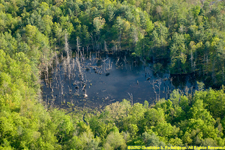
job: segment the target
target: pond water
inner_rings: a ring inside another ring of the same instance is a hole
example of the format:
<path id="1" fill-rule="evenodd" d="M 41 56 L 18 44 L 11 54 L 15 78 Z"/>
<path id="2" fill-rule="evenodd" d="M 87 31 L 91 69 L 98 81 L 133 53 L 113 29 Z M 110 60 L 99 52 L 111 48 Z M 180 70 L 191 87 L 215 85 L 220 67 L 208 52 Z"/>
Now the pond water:
<path id="1" fill-rule="evenodd" d="M 42 81 L 42 85 L 43 99 L 49 104 L 61 106 L 63 104 L 71 103 L 79 107 L 100 108 L 117 101 L 121 101 L 124 99 L 130 100 L 132 104 L 138 102 L 143 104 L 146 99 L 150 104 L 160 98 L 168 99 L 171 91 L 178 88 L 184 91 L 188 88 L 196 87 L 196 82 L 193 75 L 180 75 L 174 76 L 170 75 L 165 62 L 146 63 L 126 52 L 115 53 L 95 52 L 80 52 L 80 54 L 73 57 L 68 55 L 61 58 L 61 60 L 54 62 L 55 66 L 49 74 L 48 78 Z"/>

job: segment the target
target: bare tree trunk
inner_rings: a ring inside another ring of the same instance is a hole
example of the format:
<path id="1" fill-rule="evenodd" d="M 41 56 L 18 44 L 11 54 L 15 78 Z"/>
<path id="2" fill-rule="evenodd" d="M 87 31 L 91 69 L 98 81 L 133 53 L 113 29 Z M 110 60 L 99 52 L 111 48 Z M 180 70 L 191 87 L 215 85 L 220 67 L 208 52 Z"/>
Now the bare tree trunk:
<path id="1" fill-rule="evenodd" d="M 94 36 L 94 41 L 96 50 L 98 50 L 98 45 L 96 40 L 96 36 Z"/>
<path id="2" fill-rule="evenodd" d="M 82 48 L 83 52 L 83 57 L 84 55 L 84 47 Z"/>
<path id="3" fill-rule="evenodd" d="M 65 50 L 67 55 L 66 62 L 66 68 L 64 70 L 66 69 L 67 70 L 67 74 L 70 81 L 71 73 L 71 67 L 70 63 L 71 57 L 71 52 L 69 46 L 68 39 L 67 38 L 67 34 L 65 34 Z"/>
<path id="4" fill-rule="evenodd" d="M 215 58 L 213 58 L 212 69 L 212 75 L 213 83 L 215 83 Z"/>
<path id="5" fill-rule="evenodd" d="M 120 28 L 119 40 L 119 50 L 121 50 L 121 33 L 122 35 L 121 30 Z"/>
<path id="6" fill-rule="evenodd" d="M 204 58 L 203 63 L 204 61 L 203 66 L 203 77 L 205 75 L 205 71 L 206 61 L 206 54 L 204 54 Z"/>
<path id="7" fill-rule="evenodd" d="M 104 50 L 107 51 L 108 51 L 106 41 L 104 41 Z"/>
<path id="8" fill-rule="evenodd" d="M 90 51 L 89 60 L 91 61 L 92 58 L 91 53 Z"/>
<path id="9" fill-rule="evenodd" d="M 133 106 L 133 94 L 132 93 L 128 93 L 128 94 L 130 98 L 131 105 Z"/>
<path id="10" fill-rule="evenodd" d="M 49 71 L 48 67 L 48 63 L 46 61 L 46 68 L 45 66 L 46 70 L 46 81 L 48 81 L 49 77 L 48 78 L 49 74 L 48 69 Z"/>
<path id="11" fill-rule="evenodd" d="M 78 68 L 79 73 L 81 77 L 82 82 L 83 80 L 83 75 L 80 64 L 79 60 L 76 58 L 76 61 Z"/>
<path id="12" fill-rule="evenodd" d="M 78 59 L 79 57 L 79 47 L 80 49 L 79 42 L 79 38 L 77 36 L 77 49 Z"/>
<path id="13" fill-rule="evenodd" d="M 159 101 L 160 99 L 160 88 L 162 81 L 161 83 L 161 78 L 158 82 L 159 88 Z"/>
<path id="14" fill-rule="evenodd" d="M 196 62 L 194 60 L 194 73 L 195 75 L 196 66 Z"/>
<path id="15" fill-rule="evenodd" d="M 190 57 L 191 61 L 191 67 L 193 73 L 193 54 L 191 49 L 191 59 Z"/>
<path id="16" fill-rule="evenodd" d="M 225 80 L 224 79 L 225 79 L 224 74 L 224 67 L 223 65 L 222 77 L 223 75 L 222 79 L 223 78 L 223 84 Z"/>
<path id="17" fill-rule="evenodd" d="M 85 47 L 87 48 L 87 57 L 88 55 L 88 50 L 89 46 Z"/>
<path id="18" fill-rule="evenodd" d="M 67 70 L 67 66 L 66 61 L 67 60 L 63 59 L 63 65 L 62 63 L 64 71 L 64 75 L 66 75 Z"/>
<path id="19" fill-rule="evenodd" d="M 95 48 L 93 39 L 93 35 L 91 35 L 92 45 L 94 51 Z"/>

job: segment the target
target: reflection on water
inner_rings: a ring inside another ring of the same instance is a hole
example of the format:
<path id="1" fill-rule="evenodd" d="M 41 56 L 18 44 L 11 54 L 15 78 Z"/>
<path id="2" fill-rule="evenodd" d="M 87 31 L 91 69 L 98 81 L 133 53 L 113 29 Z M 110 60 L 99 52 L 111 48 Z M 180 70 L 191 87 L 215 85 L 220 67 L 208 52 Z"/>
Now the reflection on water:
<path id="1" fill-rule="evenodd" d="M 77 106 L 81 107 L 85 106 L 93 108 L 95 107 L 104 106 L 117 101 L 122 101 L 122 99 L 131 100 L 131 103 L 139 102 L 142 103 L 146 100 L 151 103 L 160 98 L 164 98 L 168 99 L 169 95 L 173 89 L 178 88 L 183 89 L 186 87 L 190 87 L 196 84 L 191 75 L 187 76 L 171 76 L 164 65 L 161 65 L 160 70 L 155 64 L 143 64 L 144 62 L 123 53 L 117 54 L 109 54 L 96 52 L 96 53 L 91 52 L 87 54 L 81 53 L 77 57 L 69 58 L 68 56 L 62 59 L 61 63 L 57 63 L 52 72 L 49 78 L 45 83 L 43 79 L 42 92 L 43 90 L 43 99 L 48 103 L 58 105 L 69 102 Z"/>

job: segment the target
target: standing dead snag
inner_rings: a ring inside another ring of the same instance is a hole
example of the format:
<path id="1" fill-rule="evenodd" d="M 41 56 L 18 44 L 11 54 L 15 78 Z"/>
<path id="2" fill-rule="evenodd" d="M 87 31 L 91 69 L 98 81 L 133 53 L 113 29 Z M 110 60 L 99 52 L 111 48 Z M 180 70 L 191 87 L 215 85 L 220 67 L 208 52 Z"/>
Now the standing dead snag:
<path id="1" fill-rule="evenodd" d="M 79 38 L 77 36 L 77 54 L 79 55 L 75 55 L 79 57 L 80 52 L 79 51 L 80 46 L 79 43 Z"/>
<path id="2" fill-rule="evenodd" d="M 159 101 L 160 99 L 160 87 L 162 82 L 160 78 L 158 82 L 159 92 Z"/>
<path id="3" fill-rule="evenodd" d="M 107 45 L 106 41 L 104 41 L 104 49 L 107 53 L 108 52 Z"/>
<path id="4" fill-rule="evenodd" d="M 83 81 L 83 75 L 80 63 L 78 58 L 76 58 L 76 61 L 79 73 L 80 76 L 82 81 Z"/>
<path id="5" fill-rule="evenodd" d="M 131 105 L 133 106 L 133 94 L 128 92 L 128 94 L 130 98 Z"/>
<path id="6" fill-rule="evenodd" d="M 70 50 L 67 37 L 67 32 L 65 35 L 65 47 L 64 47 L 66 54 L 66 69 L 67 75 L 70 81 L 71 73 L 71 64 L 70 66 L 71 57 L 72 53 L 71 55 L 71 50 Z"/>

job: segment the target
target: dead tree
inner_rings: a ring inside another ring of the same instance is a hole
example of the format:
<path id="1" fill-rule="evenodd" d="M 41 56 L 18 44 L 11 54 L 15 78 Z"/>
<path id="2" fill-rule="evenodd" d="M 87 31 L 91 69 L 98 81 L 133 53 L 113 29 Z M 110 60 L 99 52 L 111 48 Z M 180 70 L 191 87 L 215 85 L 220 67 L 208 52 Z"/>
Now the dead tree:
<path id="1" fill-rule="evenodd" d="M 87 55 L 88 57 L 88 53 L 89 45 L 86 46 L 87 51 Z"/>
<path id="2" fill-rule="evenodd" d="M 58 59 L 57 53 L 55 51 L 55 77 L 57 82 L 58 69 L 59 60 Z"/>
<path id="3" fill-rule="evenodd" d="M 102 60 L 103 62 L 104 67 L 103 68 L 104 73 L 106 69 L 106 67 L 105 63 L 106 65 L 106 60 L 109 58 Z"/>
<path id="4" fill-rule="evenodd" d="M 133 106 L 133 94 L 128 92 L 128 94 L 130 98 L 131 105 Z"/>
<path id="5" fill-rule="evenodd" d="M 160 87 L 162 82 L 161 79 L 158 81 L 159 93 L 159 101 L 160 99 Z"/>
<path id="6" fill-rule="evenodd" d="M 63 63 L 62 64 L 64 71 L 64 75 L 66 75 L 67 69 L 67 64 L 65 59 L 63 59 Z"/>
<path id="7" fill-rule="evenodd" d="M 79 73 L 80 76 L 82 81 L 83 81 L 83 75 L 80 63 L 77 57 L 76 60 L 76 61 Z"/>
<path id="8" fill-rule="evenodd" d="M 71 55 L 72 57 L 71 51 L 69 47 L 68 39 L 67 38 L 67 34 L 65 34 L 65 44 L 66 58 L 66 68 L 65 67 L 64 70 L 66 69 L 67 70 L 67 75 L 70 81 L 71 73 L 71 64 L 70 66 L 71 59 Z"/>
<path id="9" fill-rule="evenodd" d="M 90 51 L 89 60 L 91 61 L 92 60 L 91 53 Z"/>
<path id="10" fill-rule="evenodd" d="M 108 51 L 106 41 L 104 41 L 104 49 L 107 53 Z"/>
<path id="11" fill-rule="evenodd" d="M 193 73 L 193 53 L 191 49 L 191 59 L 190 57 L 191 63 L 191 67 Z"/>
<path id="12" fill-rule="evenodd" d="M 212 67 L 212 78 L 214 84 L 216 80 L 215 75 L 215 58 L 213 58 Z"/>
<path id="13" fill-rule="evenodd" d="M 224 72 L 224 65 L 223 68 L 222 74 L 223 80 L 223 84 L 225 80 L 223 79 L 225 78 L 224 75 L 225 77 Z"/>
<path id="14" fill-rule="evenodd" d="M 83 55 L 84 57 L 84 46 L 82 49 Z"/>
<path id="15" fill-rule="evenodd" d="M 72 74 L 73 79 L 75 79 L 75 59 L 73 59 L 72 62 L 71 68 L 73 73 Z"/>
<path id="16" fill-rule="evenodd" d="M 66 51 L 67 57 L 67 63 L 66 61 L 67 65 L 70 63 L 70 51 L 68 42 L 67 38 L 67 34 L 65 34 L 65 45 L 64 50 Z"/>
<path id="17" fill-rule="evenodd" d="M 170 92 L 169 87 L 170 86 L 167 86 L 166 91 L 166 99 L 167 99 Z"/>
<path id="18" fill-rule="evenodd" d="M 185 93 L 187 97 L 188 95 L 189 89 L 186 85 L 185 89 Z"/>
<path id="19" fill-rule="evenodd" d="M 119 56 L 116 62 L 116 66 L 117 66 L 120 59 Z"/>
<path id="20" fill-rule="evenodd" d="M 157 82 L 154 82 L 154 79 L 152 83 L 150 81 L 150 85 L 151 83 L 153 88 L 155 95 L 156 93 L 156 102 L 157 100 L 157 93 L 155 87 L 155 83 Z"/>

